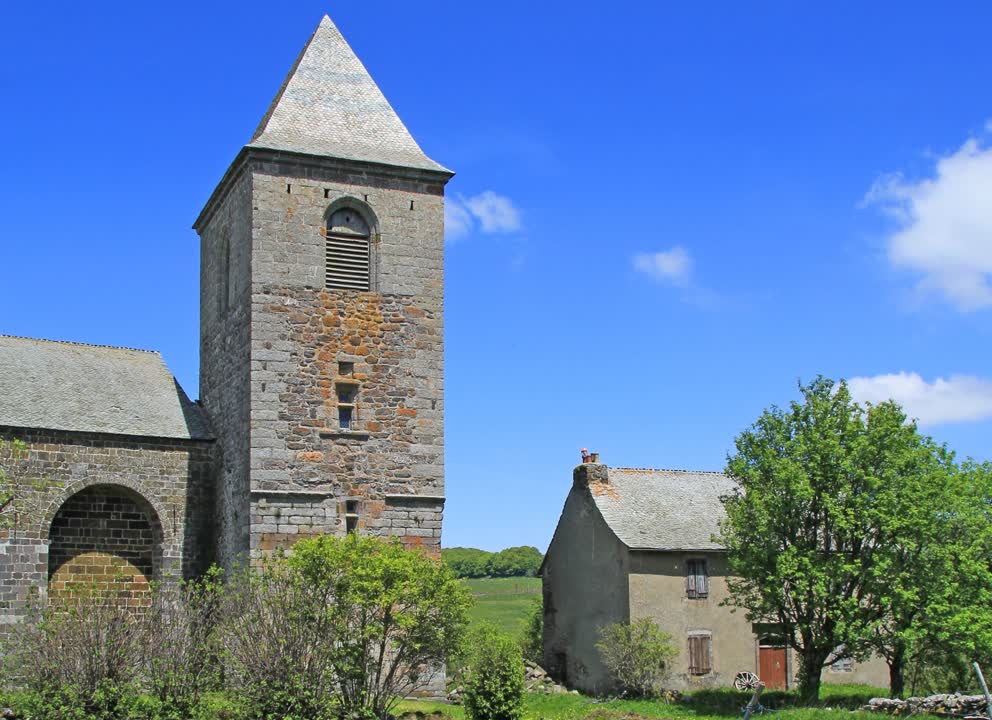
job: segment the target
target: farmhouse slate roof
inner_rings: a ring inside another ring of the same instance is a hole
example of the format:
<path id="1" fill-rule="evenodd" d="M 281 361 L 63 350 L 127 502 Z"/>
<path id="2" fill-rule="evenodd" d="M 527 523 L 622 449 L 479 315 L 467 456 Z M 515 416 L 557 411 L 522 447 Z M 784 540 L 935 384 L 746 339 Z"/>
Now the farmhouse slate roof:
<path id="1" fill-rule="evenodd" d="M 719 533 L 719 523 L 726 517 L 720 497 L 731 493 L 735 487 L 734 481 L 722 473 L 696 471 L 620 468 L 608 469 L 609 482 L 590 485 L 590 490 L 605 521 L 623 543 L 633 549 L 670 550 L 719 550 L 723 548 L 712 538 Z"/>
<path id="2" fill-rule="evenodd" d="M 325 15 L 293 66 L 258 127 L 249 146 L 446 172 L 451 172 L 426 156 L 397 115 L 363 65 L 332 21 Z"/>
<path id="3" fill-rule="evenodd" d="M 0 335 L 0 426 L 4 426 L 182 439 L 209 439 L 211 435 L 202 410 L 189 399 L 169 370 L 158 352 L 119 347 L 103 346 Z"/>

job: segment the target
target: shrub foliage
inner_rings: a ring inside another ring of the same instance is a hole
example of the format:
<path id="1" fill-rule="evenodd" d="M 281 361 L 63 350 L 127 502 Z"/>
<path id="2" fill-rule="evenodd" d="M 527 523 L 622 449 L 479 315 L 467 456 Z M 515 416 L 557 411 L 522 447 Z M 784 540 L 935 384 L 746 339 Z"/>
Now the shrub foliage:
<path id="1" fill-rule="evenodd" d="M 671 641 L 671 636 L 664 632 L 648 618 L 643 618 L 631 624 L 610 624 L 600 629 L 600 641 L 596 644 L 603 662 L 614 680 L 616 687 L 627 695 L 638 696 L 650 696 L 658 694 L 663 688 L 663 683 L 670 669 L 670 661 L 679 653 Z"/>
<path id="2" fill-rule="evenodd" d="M 468 720 L 519 720 L 523 712 L 524 666 L 520 648 L 511 638 L 489 626 L 483 626 L 473 635 L 471 652 L 465 679 L 464 707 Z"/>
<path id="3" fill-rule="evenodd" d="M 443 564 L 419 551 L 405 550 L 399 542 L 351 534 L 346 538 L 321 537 L 296 543 L 290 556 L 272 557 L 259 572 L 244 572 L 232 586 L 222 632 L 232 675 L 262 717 L 385 717 L 401 697 L 426 686 L 458 643 L 467 622 L 468 594 Z"/>

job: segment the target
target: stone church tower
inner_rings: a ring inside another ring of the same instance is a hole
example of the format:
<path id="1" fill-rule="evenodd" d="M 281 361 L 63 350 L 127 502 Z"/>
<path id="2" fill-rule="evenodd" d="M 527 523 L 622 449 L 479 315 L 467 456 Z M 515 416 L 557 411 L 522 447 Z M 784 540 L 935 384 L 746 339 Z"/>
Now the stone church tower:
<path id="1" fill-rule="evenodd" d="M 439 550 L 444 492 L 443 447 L 443 189 L 453 173 L 425 156 L 331 20 L 325 16 L 297 59 L 250 142 L 239 152 L 194 224 L 201 240 L 201 399 L 217 440 L 217 555 L 225 565 L 315 534 L 343 534 L 351 530 L 402 537 L 404 543 Z"/>

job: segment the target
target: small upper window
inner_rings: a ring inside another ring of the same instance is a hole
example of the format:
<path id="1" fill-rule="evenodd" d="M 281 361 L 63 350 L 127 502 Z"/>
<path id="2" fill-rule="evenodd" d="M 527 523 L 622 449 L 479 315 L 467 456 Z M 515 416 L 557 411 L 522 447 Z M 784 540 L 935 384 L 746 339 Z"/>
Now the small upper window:
<path id="1" fill-rule="evenodd" d="M 686 565 L 687 569 L 687 597 L 691 599 L 700 599 L 708 597 L 708 578 L 707 561 L 704 559 L 693 559 L 687 561 Z"/>
<path id="2" fill-rule="evenodd" d="M 325 240 L 325 287 L 330 288 L 366 291 L 370 289 L 370 245 L 371 231 L 369 225 L 358 211 L 346 207 L 331 213 L 327 219 L 326 227 L 321 230 Z"/>

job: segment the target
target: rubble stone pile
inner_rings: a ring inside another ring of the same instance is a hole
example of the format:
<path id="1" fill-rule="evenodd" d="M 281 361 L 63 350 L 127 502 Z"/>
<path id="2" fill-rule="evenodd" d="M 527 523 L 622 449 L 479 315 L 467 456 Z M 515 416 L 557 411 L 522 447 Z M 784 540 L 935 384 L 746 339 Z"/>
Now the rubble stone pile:
<path id="1" fill-rule="evenodd" d="M 941 694 L 924 697 L 913 697 L 903 700 L 884 698 L 874 698 L 861 708 L 864 710 L 895 715 L 929 714 L 934 715 L 950 715 L 962 717 L 988 717 L 985 697 L 981 695 L 964 695 L 957 693 L 953 694 Z"/>
<path id="2" fill-rule="evenodd" d="M 567 693 L 578 694 L 578 691 L 570 691 L 565 687 L 556 683 L 550 678 L 545 670 L 531 661 L 525 661 L 525 690 L 528 692 L 548 694 L 560 694 Z"/>
<path id="3" fill-rule="evenodd" d="M 525 661 L 525 692 L 544 694 L 579 694 L 576 690 L 570 691 L 565 687 L 554 682 L 543 668 L 530 661 Z M 464 691 L 464 686 L 459 683 L 447 694 L 448 701 L 454 704 L 460 704 Z"/>

